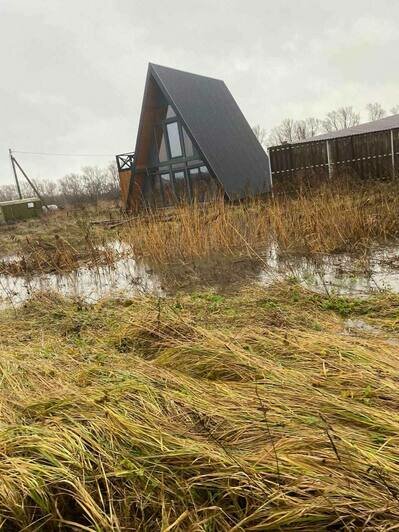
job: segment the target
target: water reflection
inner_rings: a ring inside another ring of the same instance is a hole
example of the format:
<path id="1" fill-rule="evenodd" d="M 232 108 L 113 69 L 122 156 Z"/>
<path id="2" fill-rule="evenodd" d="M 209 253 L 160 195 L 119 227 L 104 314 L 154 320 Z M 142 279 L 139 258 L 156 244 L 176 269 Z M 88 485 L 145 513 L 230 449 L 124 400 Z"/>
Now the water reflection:
<path id="1" fill-rule="evenodd" d="M 281 255 L 276 246 L 271 246 L 256 264 L 257 279 L 263 286 L 278 280 L 293 278 L 308 288 L 322 292 L 352 295 L 366 294 L 373 291 L 387 289 L 399 292 L 399 247 L 390 247 L 380 248 L 362 257 L 351 255 L 326 255 L 311 259 L 303 256 Z M 114 246 L 119 255 L 112 267 L 108 265 L 94 268 L 83 267 L 70 274 L 43 274 L 26 277 L 18 276 L 0 275 L 0 308 L 22 303 L 37 291 L 54 291 L 66 296 L 79 297 L 90 303 L 105 297 L 123 297 L 127 298 L 146 293 L 161 295 L 163 291 L 160 277 L 143 263 L 134 259 L 127 247 L 115 242 Z"/>
<path id="2" fill-rule="evenodd" d="M 277 249 L 274 245 L 268 251 L 264 260 L 264 266 L 259 276 L 261 284 L 269 284 L 277 279 L 291 277 L 310 289 L 325 292 L 332 292 L 344 295 L 359 295 L 381 290 L 390 290 L 399 293 L 399 247 L 382 247 L 362 256 L 345 254 L 329 255 L 322 255 L 316 258 L 312 258 L 301 256 L 289 256 L 279 254 Z"/>
<path id="3" fill-rule="evenodd" d="M 29 298 L 36 291 L 55 291 L 66 296 L 79 297 L 90 303 L 105 297 L 131 297 L 143 293 L 162 294 L 161 284 L 156 275 L 142 264 L 130 257 L 124 256 L 115 262 L 112 267 L 106 266 L 91 268 L 81 268 L 74 272 L 62 275 L 56 274 L 35 275 L 28 277 L 17 277 L 0 275 L 0 307 L 19 304 Z"/>

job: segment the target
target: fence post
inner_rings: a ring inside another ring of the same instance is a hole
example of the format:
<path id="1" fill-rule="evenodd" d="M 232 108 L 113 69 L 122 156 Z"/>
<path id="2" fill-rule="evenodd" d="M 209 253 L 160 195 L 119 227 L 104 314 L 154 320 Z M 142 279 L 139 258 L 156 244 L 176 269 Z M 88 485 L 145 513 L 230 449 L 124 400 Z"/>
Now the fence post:
<path id="1" fill-rule="evenodd" d="M 329 140 L 326 140 L 327 161 L 328 167 L 328 173 L 329 179 L 331 179 L 333 175 L 332 159 L 331 154 L 331 148 Z"/>
<path id="2" fill-rule="evenodd" d="M 268 161 L 269 171 L 270 178 L 271 192 L 272 197 L 274 197 L 273 181 L 272 168 L 271 161 L 271 157 L 270 148 L 267 148 Z"/>
<path id="3" fill-rule="evenodd" d="M 390 131 L 391 141 L 391 149 L 392 167 L 392 177 L 394 178 L 396 177 L 395 162 L 394 135 L 393 130 Z"/>

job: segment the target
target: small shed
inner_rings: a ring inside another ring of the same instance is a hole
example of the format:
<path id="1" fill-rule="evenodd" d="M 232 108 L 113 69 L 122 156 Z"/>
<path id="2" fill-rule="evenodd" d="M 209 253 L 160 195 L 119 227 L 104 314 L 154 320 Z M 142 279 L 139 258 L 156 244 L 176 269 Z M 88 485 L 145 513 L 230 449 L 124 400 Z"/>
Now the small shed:
<path id="1" fill-rule="evenodd" d="M 26 198 L 22 199 L 0 202 L 0 223 L 6 223 L 25 220 L 39 217 L 42 212 L 42 201 L 38 198 Z"/>

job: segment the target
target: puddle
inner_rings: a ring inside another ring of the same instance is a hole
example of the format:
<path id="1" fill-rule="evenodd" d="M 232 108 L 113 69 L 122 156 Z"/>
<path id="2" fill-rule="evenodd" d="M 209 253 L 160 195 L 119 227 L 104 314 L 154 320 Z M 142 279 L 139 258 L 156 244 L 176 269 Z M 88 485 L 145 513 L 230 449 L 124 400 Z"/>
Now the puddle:
<path id="1" fill-rule="evenodd" d="M 54 291 L 66 296 L 81 298 L 90 303 L 109 296 L 129 298 L 143 293 L 162 294 L 162 290 L 160 282 L 154 273 L 132 258 L 125 256 L 116 261 L 112 267 L 106 266 L 91 268 L 87 267 L 81 268 L 71 273 L 61 275 L 57 274 L 46 274 L 27 277 L 16 277 L 4 275 L 0 275 L 0 308 L 22 303 L 38 291 Z"/>
<path id="2" fill-rule="evenodd" d="M 294 278 L 304 286 L 318 292 L 357 296 L 384 289 L 399 292 L 399 247 L 378 248 L 365 257 L 346 255 L 327 255 L 312 259 L 303 256 L 281 255 L 275 246 L 271 246 L 263 257 L 262 269 L 258 275 L 258 281 L 264 285 L 289 277 Z M 122 243 L 113 243 L 114 250 L 119 253 L 118 258 L 112 266 L 90 267 L 82 267 L 72 273 L 64 274 L 45 274 L 15 277 L 7 275 L 0 275 L 0 308 L 22 303 L 38 291 L 54 291 L 66 296 L 78 297 L 90 303 L 105 297 L 123 297 L 127 298 L 146 293 L 163 295 L 163 291 L 160 278 L 144 264 L 134 259 Z"/>
<path id="3" fill-rule="evenodd" d="M 266 285 L 278 279 L 290 277 L 294 278 L 307 288 L 325 293 L 333 293 L 343 295 L 365 295 L 375 291 L 388 290 L 399 292 L 399 247 L 389 247 L 376 249 L 366 256 L 362 257 L 347 254 L 325 255 L 312 259 L 302 256 L 280 256 L 275 247 L 271 247 L 265 257 L 265 266 L 259 276 L 260 283 Z"/>

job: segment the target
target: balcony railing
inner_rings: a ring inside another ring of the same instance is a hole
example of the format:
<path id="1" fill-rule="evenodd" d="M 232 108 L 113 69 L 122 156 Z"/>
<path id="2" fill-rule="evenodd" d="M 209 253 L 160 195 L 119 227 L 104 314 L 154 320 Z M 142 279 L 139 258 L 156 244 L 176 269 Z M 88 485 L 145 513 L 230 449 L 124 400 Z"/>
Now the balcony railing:
<path id="1" fill-rule="evenodd" d="M 133 153 L 126 153 L 122 154 L 116 155 L 116 159 L 118 170 L 119 171 L 127 170 L 131 170 L 134 168 L 135 154 Z"/>

